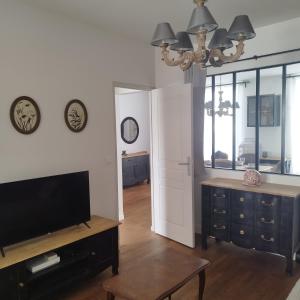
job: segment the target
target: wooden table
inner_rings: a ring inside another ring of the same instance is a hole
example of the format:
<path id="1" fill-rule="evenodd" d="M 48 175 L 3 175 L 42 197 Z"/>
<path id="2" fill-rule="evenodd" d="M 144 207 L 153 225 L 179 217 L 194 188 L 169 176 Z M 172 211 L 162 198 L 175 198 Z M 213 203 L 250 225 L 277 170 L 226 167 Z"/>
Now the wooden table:
<path id="1" fill-rule="evenodd" d="M 172 294 L 175 292 L 196 276 L 199 276 L 199 299 L 203 299 L 203 295 L 205 284 L 205 270 L 210 263 L 206 260 L 192 255 L 188 255 L 174 250 L 168 247 L 166 250 L 160 253 L 143 258 L 139 261 L 137 258 L 137 265 L 127 270 L 123 270 L 121 274 L 106 280 L 103 284 L 104 289 L 107 293 L 107 300 L 113 300 L 117 297 L 129 300 L 161 300 L 166 298 L 171 299 Z"/>

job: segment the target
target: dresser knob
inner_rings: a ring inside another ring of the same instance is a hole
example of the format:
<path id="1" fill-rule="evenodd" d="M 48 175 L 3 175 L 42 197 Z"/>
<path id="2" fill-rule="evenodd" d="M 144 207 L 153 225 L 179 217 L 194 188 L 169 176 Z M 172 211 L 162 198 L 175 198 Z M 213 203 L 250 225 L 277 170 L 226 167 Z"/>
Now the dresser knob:
<path id="1" fill-rule="evenodd" d="M 240 235 L 245 235 L 245 231 L 244 230 L 240 230 Z"/>
<path id="2" fill-rule="evenodd" d="M 245 215 L 244 214 L 240 214 L 240 219 L 244 219 L 245 217 Z"/>
<path id="3" fill-rule="evenodd" d="M 243 197 L 240 197 L 240 201 L 242 204 L 245 200 Z"/>
<path id="4" fill-rule="evenodd" d="M 91 255 L 94 256 L 96 255 L 96 252 L 92 251 L 94 252 L 91 252 Z"/>
<path id="5" fill-rule="evenodd" d="M 19 285 L 19 287 L 24 288 L 25 284 L 22 282 L 20 282 Z"/>

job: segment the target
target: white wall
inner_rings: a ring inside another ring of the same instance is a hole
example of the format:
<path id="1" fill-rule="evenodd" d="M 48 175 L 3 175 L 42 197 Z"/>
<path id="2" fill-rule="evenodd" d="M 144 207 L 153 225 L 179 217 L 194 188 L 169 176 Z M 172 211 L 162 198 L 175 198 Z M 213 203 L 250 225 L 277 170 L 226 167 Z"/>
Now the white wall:
<path id="1" fill-rule="evenodd" d="M 121 122 L 128 117 L 133 117 L 137 122 L 139 126 L 139 135 L 137 140 L 132 144 L 128 144 L 124 142 L 120 135 L 119 138 L 121 151 L 126 150 L 127 153 L 133 153 L 143 151 L 150 151 L 150 124 L 149 113 L 150 105 L 149 92 L 145 91 L 138 92 L 123 94 L 118 96 L 119 106 L 119 122 L 118 126 L 121 126 Z"/>
<path id="2" fill-rule="evenodd" d="M 114 81 L 147 85 L 154 85 L 153 51 L 151 47 L 117 36 L 106 33 L 56 14 L 43 11 L 14 0 L 0 0 L 0 33 L 1 39 L 0 80 L 1 84 L 0 95 L 0 141 L 1 145 L 0 168 L 0 181 L 4 182 L 83 170 L 90 170 L 90 187 L 92 212 L 106 217 L 118 218 L 115 118 L 113 85 Z M 34 134 L 27 136 L 19 134 L 12 126 L 9 119 L 9 108 L 14 99 L 22 95 L 32 96 L 39 105 L 42 117 L 40 126 Z M 78 134 L 71 132 L 64 123 L 63 113 L 66 103 L 73 98 L 79 98 L 85 103 L 89 114 L 89 121 L 85 130 Z"/>

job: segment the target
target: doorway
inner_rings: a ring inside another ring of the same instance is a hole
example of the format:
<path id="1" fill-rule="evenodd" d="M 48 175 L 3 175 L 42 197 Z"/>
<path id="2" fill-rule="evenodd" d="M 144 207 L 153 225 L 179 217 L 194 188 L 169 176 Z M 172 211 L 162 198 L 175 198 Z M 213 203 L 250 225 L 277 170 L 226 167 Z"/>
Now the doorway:
<path id="1" fill-rule="evenodd" d="M 137 86 L 118 83 L 114 87 L 115 103 L 116 125 L 117 158 L 118 174 L 118 191 L 119 221 L 126 222 L 126 218 L 135 219 L 147 226 L 149 231 L 152 223 L 151 177 L 150 167 L 151 155 L 151 117 L 150 110 L 151 88 Z"/>

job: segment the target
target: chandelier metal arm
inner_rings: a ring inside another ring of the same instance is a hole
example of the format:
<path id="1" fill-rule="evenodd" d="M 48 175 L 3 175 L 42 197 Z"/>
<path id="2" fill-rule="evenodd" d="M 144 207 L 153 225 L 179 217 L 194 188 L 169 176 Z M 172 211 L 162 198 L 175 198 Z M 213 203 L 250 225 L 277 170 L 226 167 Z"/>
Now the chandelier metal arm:
<path id="1" fill-rule="evenodd" d="M 188 52 L 177 52 L 179 53 L 179 57 L 177 59 L 173 58 L 170 58 L 170 52 L 167 45 L 164 45 L 161 47 L 162 51 L 162 60 L 169 66 L 180 66 L 181 70 L 184 71 L 185 71 L 190 68 L 190 67 L 193 63 L 195 59 L 194 57 L 194 53 Z"/>
<path id="2" fill-rule="evenodd" d="M 211 50 L 209 59 L 210 63 L 214 66 L 219 67 L 223 65 L 223 63 L 232 62 L 239 60 L 239 59 L 244 53 L 245 43 L 244 45 L 244 40 L 240 40 L 236 46 L 236 52 L 233 54 L 228 55 L 228 56 L 223 53 L 223 50 L 219 49 L 213 49 Z"/>

